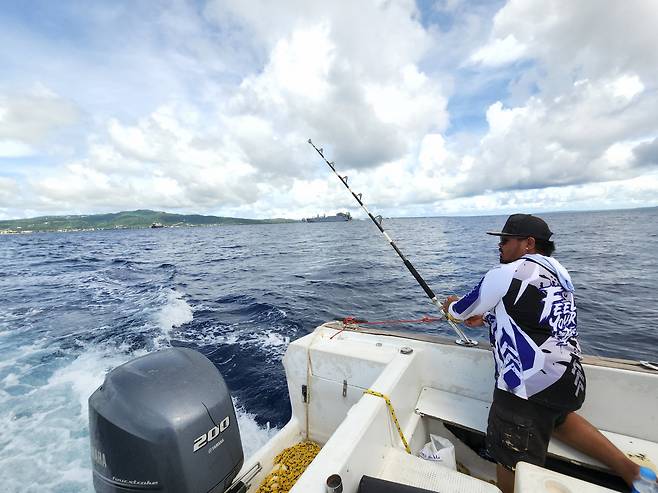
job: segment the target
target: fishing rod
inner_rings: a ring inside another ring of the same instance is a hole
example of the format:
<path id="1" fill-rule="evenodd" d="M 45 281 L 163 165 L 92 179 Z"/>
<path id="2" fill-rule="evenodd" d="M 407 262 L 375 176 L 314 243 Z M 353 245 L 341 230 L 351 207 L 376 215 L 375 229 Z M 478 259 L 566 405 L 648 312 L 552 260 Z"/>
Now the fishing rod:
<path id="1" fill-rule="evenodd" d="M 409 271 L 420 285 L 432 302 L 440 311 L 459 337 L 456 341 L 457 344 L 468 346 L 477 346 L 477 341 L 471 339 L 458 327 L 444 310 L 436 295 L 408 259 L 404 255 L 382 226 L 383 219 L 382 216 L 373 216 L 363 202 L 361 193 L 357 194 L 348 186 L 348 176 L 342 176 L 337 172 L 333 161 L 328 161 L 324 155 L 323 149 L 315 146 L 310 138 L 308 142 L 317 152 L 349 191 L 361 207 L 367 214 L 395 251 Z"/>

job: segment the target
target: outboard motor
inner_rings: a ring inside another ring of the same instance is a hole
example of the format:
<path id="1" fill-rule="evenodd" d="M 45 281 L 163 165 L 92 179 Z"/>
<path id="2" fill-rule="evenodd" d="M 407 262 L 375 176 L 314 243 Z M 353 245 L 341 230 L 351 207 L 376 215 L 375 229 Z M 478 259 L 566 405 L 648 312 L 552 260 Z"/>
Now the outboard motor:
<path id="1" fill-rule="evenodd" d="M 191 349 L 171 348 L 134 359 L 109 372 L 104 382 L 89 398 L 89 419 L 94 488 L 97 493 L 148 491 L 179 493 L 224 493 L 243 465 L 243 451 L 234 407 L 227 387 L 219 371 L 205 356 Z"/>

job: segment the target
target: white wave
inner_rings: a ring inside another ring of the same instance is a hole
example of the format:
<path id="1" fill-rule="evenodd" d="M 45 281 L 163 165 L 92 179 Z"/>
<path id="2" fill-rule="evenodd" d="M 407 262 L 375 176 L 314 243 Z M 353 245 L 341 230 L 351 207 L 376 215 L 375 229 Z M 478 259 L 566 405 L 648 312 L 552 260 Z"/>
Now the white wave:
<path id="1" fill-rule="evenodd" d="M 277 307 L 274 307 L 269 310 L 266 314 L 268 317 L 272 315 L 278 315 L 278 316 L 283 318 L 287 318 L 287 313 L 286 311 L 282 309 Z"/>
<path id="2" fill-rule="evenodd" d="M 247 459 L 260 449 L 271 438 L 279 431 L 277 428 L 272 428 L 268 425 L 264 427 L 259 426 L 255 420 L 255 416 L 243 409 L 234 397 L 233 401 L 236 411 L 236 415 L 239 427 L 245 460 Z"/>
<path id="3" fill-rule="evenodd" d="M 31 307 L 25 315 L 25 317 L 32 317 L 37 315 L 43 312 L 44 310 L 40 308 L 35 307 Z"/>
<path id="4" fill-rule="evenodd" d="M 184 294 L 171 288 L 166 293 L 166 302 L 156 315 L 156 322 L 163 332 L 163 338 L 155 339 L 156 347 L 169 346 L 171 339 L 171 333 L 173 329 L 193 320 L 193 309 L 183 298 Z"/>
<path id="5" fill-rule="evenodd" d="M 86 423 L 88 408 L 88 398 L 102 383 L 106 375 L 109 371 L 131 359 L 147 354 L 146 350 L 135 351 L 129 354 L 95 348 L 80 355 L 67 366 L 57 370 L 49 380 L 47 389 L 69 388 L 78 399 L 82 416 Z"/>
<path id="6" fill-rule="evenodd" d="M 12 386 L 19 385 L 20 383 L 18 376 L 16 373 L 9 373 L 2 381 L 2 387 L 4 388 Z"/>
<path id="7" fill-rule="evenodd" d="M 148 353 L 144 350 L 130 353 L 124 348 L 97 345 L 88 347 L 83 353 L 72 356 L 63 365 L 61 360 L 52 360 L 49 376 L 41 379 L 34 376 L 44 365 L 28 364 L 42 354 L 53 353 L 44 345 L 34 344 L 16 349 L 15 356 L 6 362 L 4 377 L 0 380 L 0 475 L 2 482 L 0 490 L 21 493 L 56 491 L 71 493 L 93 493 L 88 427 L 88 398 L 101 383 L 109 370 L 133 358 Z M 236 402 L 236 411 L 245 457 L 249 457 L 270 439 L 278 430 L 258 426 L 254 417 Z"/>
<path id="8" fill-rule="evenodd" d="M 56 369 L 62 362 L 57 360 L 37 366 L 23 364 L 21 360 L 38 355 L 46 351 L 45 347 L 20 347 L 19 355 L 10 362 L 13 371 L 0 382 L 0 442 L 3 446 L 0 452 L 0 475 L 3 479 L 2 490 L 20 493 L 49 491 L 92 492 L 87 413 L 87 398 L 103 381 L 106 371 L 126 361 L 131 355 L 108 349 L 92 348 Z M 47 378 L 42 378 L 40 372 L 51 375 Z"/>
<path id="9" fill-rule="evenodd" d="M 290 337 L 283 335 L 272 330 L 266 330 L 253 333 L 248 343 L 255 344 L 269 352 L 274 354 L 279 357 L 283 357 L 284 354 L 290 342 Z"/>
<path id="10" fill-rule="evenodd" d="M 220 327 L 211 327 L 201 332 L 194 330 L 181 330 L 176 333 L 177 340 L 194 343 L 196 345 L 202 346 L 207 345 L 214 346 L 239 344 L 241 335 L 240 331 L 235 331 L 227 333 Z"/>
<path id="11" fill-rule="evenodd" d="M 237 345 L 244 347 L 255 347 L 273 357 L 278 359 L 282 358 L 290 342 L 290 336 L 283 334 L 287 327 L 275 324 L 271 328 L 261 329 L 254 324 L 232 324 L 228 326 L 213 326 L 205 328 L 203 332 L 199 332 L 193 328 L 183 329 L 176 332 L 176 339 L 182 341 L 189 342 L 197 345 L 210 346 Z"/>

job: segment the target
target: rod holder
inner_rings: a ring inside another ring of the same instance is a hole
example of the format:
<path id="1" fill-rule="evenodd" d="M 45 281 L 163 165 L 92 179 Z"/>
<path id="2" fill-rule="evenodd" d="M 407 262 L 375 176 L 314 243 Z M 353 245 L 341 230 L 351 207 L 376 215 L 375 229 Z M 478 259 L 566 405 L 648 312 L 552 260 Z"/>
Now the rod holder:
<path id="1" fill-rule="evenodd" d="M 337 474 L 331 474 L 326 480 L 326 493 L 342 493 L 343 491 L 342 478 Z"/>

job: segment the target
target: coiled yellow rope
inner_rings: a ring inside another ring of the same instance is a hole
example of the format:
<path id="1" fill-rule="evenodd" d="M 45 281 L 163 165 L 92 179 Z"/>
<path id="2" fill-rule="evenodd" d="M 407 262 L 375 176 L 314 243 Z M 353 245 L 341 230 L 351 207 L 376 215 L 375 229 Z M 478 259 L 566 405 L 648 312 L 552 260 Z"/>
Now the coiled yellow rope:
<path id="1" fill-rule="evenodd" d="M 265 478 L 255 493 L 287 493 L 294 485 L 298 479 L 317 455 L 321 448 L 317 443 L 310 441 L 304 441 L 285 449 L 275 457 L 273 470 Z"/>
<path id="2" fill-rule="evenodd" d="M 401 440 L 405 447 L 407 453 L 411 454 L 411 451 L 407 441 L 402 431 L 397 418 L 393 407 L 391 403 L 389 398 L 385 395 L 379 392 L 374 391 L 370 389 L 366 389 L 363 393 L 379 397 L 384 399 L 388 407 L 391 416 L 396 427 Z"/>

